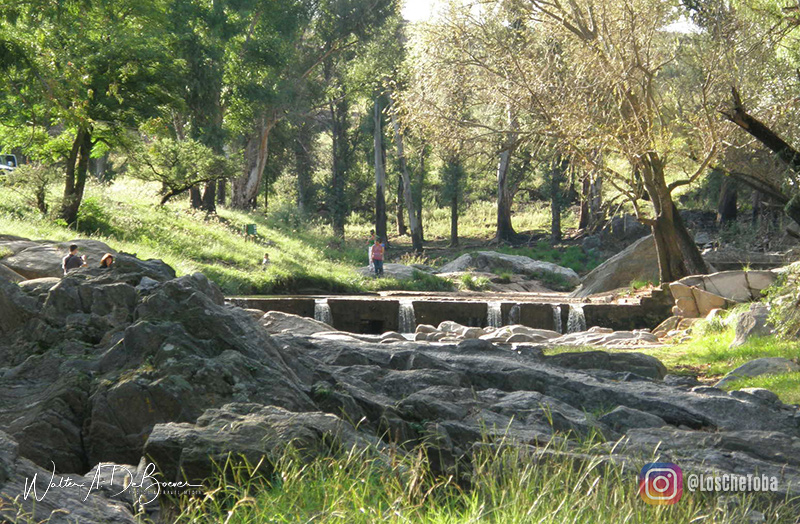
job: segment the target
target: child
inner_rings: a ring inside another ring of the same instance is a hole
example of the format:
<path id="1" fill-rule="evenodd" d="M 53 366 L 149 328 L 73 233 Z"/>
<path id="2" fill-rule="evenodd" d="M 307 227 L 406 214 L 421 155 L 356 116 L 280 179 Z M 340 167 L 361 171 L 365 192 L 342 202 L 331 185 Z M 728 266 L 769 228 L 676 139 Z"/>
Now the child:
<path id="1" fill-rule="evenodd" d="M 262 266 L 267 266 L 271 264 L 271 262 L 269 258 L 269 252 L 265 253 L 263 258 L 262 261 Z"/>
<path id="2" fill-rule="evenodd" d="M 369 271 L 374 273 L 374 267 L 372 255 L 373 249 L 373 245 L 375 241 L 375 230 L 370 230 L 370 237 L 368 251 L 368 255 Z"/>
<path id="3" fill-rule="evenodd" d="M 383 268 L 384 246 L 380 243 L 380 238 L 376 238 L 371 250 L 371 255 L 374 269 L 376 276 L 383 276 Z"/>

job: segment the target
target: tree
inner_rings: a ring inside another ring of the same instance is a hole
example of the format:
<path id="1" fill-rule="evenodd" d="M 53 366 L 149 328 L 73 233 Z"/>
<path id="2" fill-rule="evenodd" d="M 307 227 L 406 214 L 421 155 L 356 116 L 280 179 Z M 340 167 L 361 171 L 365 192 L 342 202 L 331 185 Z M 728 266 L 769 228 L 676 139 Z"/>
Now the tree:
<path id="1" fill-rule="evenodd" d="M 222 155 L 217 154 L 209 147 L 194 139 L 179 140 L 170 138 L 157 138 L 148 143 L 139 145 L 131 155 L 130 175 L 142 180 L 160 182 L 162 189 L 161 206 L 171 198 L 201 184 L 212 184 L 217 180 L 232 176 L 236 167 Z"/>
<path id="2" fill-rule="evenodd" d="M 0 102 L 13 117 L 3 122 L 3 126 L 41 128 L 44 133 L 57 133 L 72 144 L 63 150 L 65 185 L 59 216 L 71 225 L 75 225 L 85 186 L 89 160 L 98 142 L 114 143 L 122 127 L 135 127 L 141 119 L 157 115 L 160 107 L 170 102 L 176 76 L 174 59 L 170 58 L 163 41 L 165 21 L 161 4 L 126 0 L 111 2 L 91 2 L 67 1 L 54 3 L 41 0 L 35 0 L 15 6 L 0 7 L 0 41 L 14 51 L 14 62 L 4 68 L 9 88 L 0 93 Z M 27 147 L 34 147 L 42 143 L 32 143 Z"/>

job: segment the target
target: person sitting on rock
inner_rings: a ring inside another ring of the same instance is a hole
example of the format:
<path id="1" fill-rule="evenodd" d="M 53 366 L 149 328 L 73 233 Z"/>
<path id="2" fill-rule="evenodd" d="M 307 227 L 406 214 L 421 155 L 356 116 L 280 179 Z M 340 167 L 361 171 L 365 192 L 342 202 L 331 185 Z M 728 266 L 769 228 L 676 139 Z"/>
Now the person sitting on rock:
<path id="1" fill-rule="evenodd" d="M 100 263 L 100 267 L 103 268 L 107 269 L 111 267 L 114 262 L 114 256 L 109 253 L 105 253 L 101 259 Z"/>
<path id="2" fill-rule="evenodd" d="M 65 277 L 69 270 L 87 266 L 86 255 L 79 256 L 78 251 L 78 247 L 75 243 L 69 246 L 69 254 L 62 259 L 62 267 Z"/>

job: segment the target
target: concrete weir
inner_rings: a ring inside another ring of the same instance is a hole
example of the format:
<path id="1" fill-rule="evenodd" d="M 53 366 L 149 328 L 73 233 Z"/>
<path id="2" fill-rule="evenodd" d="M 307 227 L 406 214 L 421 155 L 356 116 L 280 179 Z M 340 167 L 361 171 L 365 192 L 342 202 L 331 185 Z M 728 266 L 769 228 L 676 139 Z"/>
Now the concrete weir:
<path id="1" fill-rule="evenodd" d="M 232 305 L 264 311 L 279 311 L 312 318 L 320 317 L 324 310 L 325 321 L 338 330 L 366 334 L 378 334 L 388 331 L 411 332 L 416 325 L 425 324 L 436 326 L 443 321 L 453 321 L 466 326 L 481 327 L 520 324 L 534 328 L 554 330 L 565 333 L 578 327 L 582 329 L 598 326 L 619 330 L 653 328 L 669 316 L 672 305 L 671 299 L 657 294 L 626 303 L 596 303 L 590 299 L 579 301 L 560 294 L 514 296 L 507 299 L 501 296 L 462 296 L 441 294 L 405 295 L 386 295 L 326 296 L 275 296 L 229 297 L 225 299 Z M 576 316 L 581 310 L 583 314 L 579 322 Z"/>

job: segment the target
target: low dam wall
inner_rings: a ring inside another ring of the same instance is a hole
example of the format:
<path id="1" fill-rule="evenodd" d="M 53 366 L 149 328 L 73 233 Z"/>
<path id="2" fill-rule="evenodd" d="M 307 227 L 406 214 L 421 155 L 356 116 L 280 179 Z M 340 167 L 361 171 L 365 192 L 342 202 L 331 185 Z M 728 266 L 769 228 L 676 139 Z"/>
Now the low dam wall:
<path id="1" fill-rule="evenodd" d="M 590 300 L 581 302 L 558 296 L 551 296 L 537 300 L 503 299 L 495 295 L 491 299 L 483 298 L 440 296 L 318 296 L 283 297 L 279 296 L 247 297 L 230 297 L 226 299 L 231 305 L 264 311 L 280 311 L 325 321 L 338 330 L 366 334 L 378 334 L 388 331 L 413 332 L 417 324 L 437 325 L 446 319 L 466 326 L 481 327 L 520 324 L 530 327 L 565 332 L 573 331 L 573 322 L 585 329 L 596 325 L 616 330 L 651 329 L 671 315 L 672 299 L 659 292 L 631 303 L 595 303 Z"/>

